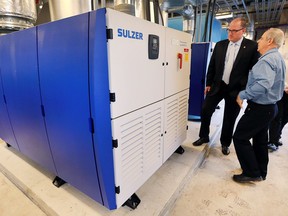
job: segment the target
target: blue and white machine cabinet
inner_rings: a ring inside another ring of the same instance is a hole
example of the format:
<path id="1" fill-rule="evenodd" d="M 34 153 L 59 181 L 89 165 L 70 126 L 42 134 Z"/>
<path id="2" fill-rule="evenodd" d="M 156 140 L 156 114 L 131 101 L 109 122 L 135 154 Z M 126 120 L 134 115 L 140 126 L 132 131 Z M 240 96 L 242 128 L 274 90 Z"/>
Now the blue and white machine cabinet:
<path id="1" fill-rule="evenodd" d="M 190 77 L 191 35 L 186 33 L 171 29 L 110 9 L 100 9 L 91 12 L 49 23 L 0 37 L 0 49 L 5 49 L 5 54 L 0 54 L 1 93 L 4 99 L 0 101 L 0 135 L 3 140 L 44 167 L 64 181 L 69 183 L 109 209 L 116 209 L 123 205 L 144 183 L 178 148 L 186 138 Z M 28 42 L 31 48 L 24 53 L 15 49 L 23 49 Z M 12 44 L 20 44 L 12 49 Z M 27 62 L 28 57 L 33 60 Z"/>

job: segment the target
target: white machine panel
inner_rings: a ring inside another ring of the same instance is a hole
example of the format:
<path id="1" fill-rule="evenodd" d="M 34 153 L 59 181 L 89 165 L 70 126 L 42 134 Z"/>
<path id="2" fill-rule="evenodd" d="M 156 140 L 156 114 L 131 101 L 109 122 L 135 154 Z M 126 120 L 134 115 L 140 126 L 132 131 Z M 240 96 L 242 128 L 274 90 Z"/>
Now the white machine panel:
<path id="1" fill-rule="evenodd" d="M 165 100 L 165 126 L 164 124 L 165 132 L 164 140 L 163 159 L 163 163 L 170 157 L 181 144 L 185 141 L 187 133 L 187 122 L 188 104 L 187 102 L 189 98 L 189 88 L 183 91 L 166 99 Z"/>
<path id="2" fill-rule="evenodd" d="M 165 60 L 165 27 L 119 12 L 113 10 L 107 9 L 107 28 L 113 29 L 113 39 L 108 40 L 109 73 L 110 87 L 110 92 L 115 93 L 116 101 L 111 104 L 111 113 L 112 119 L 120 116 L 160 100 L 164 98 L 164 68 L 163 64 Z M 160 47 L 158 59 L 148 59 L 148 35 L 153 34 L 159 36 Z"/>
<path id="3" fill-rule="evenodd" d="M 115 102 L 111 102 L 112 134 L 113 140 L 117 140 L 118 146 L 113 149 L 114 161 L 115 186 L 120 188 L 120 193 L 116 195 L 117 206 L 121 206 L 173 153 L 183 142 L 186 138 L 187 130 L 189 87 L 191 44 L 191 35 L 186 33 L 164 27 L 111 9 L 107 9 L 107 28 L 113 30 L 113 38 L 108 39 L 108 60 L 110 93 L 115 93 Z M 155 47 L 159 49 L 159 55 L 155 57 Z M 152 40 L 152 53 L 148 46 Z"/>
<path id="4" fill-rule="evenodd" d="M 191 34 L 186 33 L 175 30 L 170 28 L 166 28 L 166 61 L 168 64 L 165 69 L 165 97 L 167 97 L 189 88 L 190 82 L 190 70 L 191 48 L 191 43 L 192 39 Z"/>
<path id="5" fill-rule="evenodd" d="M 112 121 L 112 133 L 113 139 L 117 139 L 118 143 L 118 147 L 114 149 L 115 184 L 120 187 L 120 193 L 116 195 L 117 206 L 121 206 L 162 164 L 163 150 L 163 126 L 164 102 L 162 101 L 118 118 Z"/>

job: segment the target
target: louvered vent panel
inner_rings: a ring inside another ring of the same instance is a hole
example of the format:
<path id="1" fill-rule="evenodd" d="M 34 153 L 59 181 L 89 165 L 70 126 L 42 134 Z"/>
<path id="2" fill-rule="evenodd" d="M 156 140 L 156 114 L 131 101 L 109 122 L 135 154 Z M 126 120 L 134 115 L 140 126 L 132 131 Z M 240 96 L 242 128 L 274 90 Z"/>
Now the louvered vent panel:
<path id="1" fill-rule="evenodd" d="M 113 138 L 118 140 L 118 148 L 114 148 L 115 181 L 117 186 L 120 186 L 120 194 L 117 194 L 116 198 L 118 204 L 122 205 L 162 164 L 163 150 L 163 138 L 161 135 L 163 132 L 163 122 L 164 102 L 162 101 L 149 106 L 148 106 L 114 120 L 113 121 Z"/>
<path id="2" fill-rule="evenodd" d="M 122 134 L 121 140 L 122 146 L 121 146 L 122 168 L 122 174 L 124 182 L 130 179 L 140 178 L 143 173 L 143 117 L 139 117 L 122 125 L 121 126 L 121 136 Z"/>
<path id="3" fill-rule="evenodd" d="M 188 95 L 186 94 L 184 95 L 182 95 L 179 99 L 179 116 L 178 120 L 179 128 L 180 132 L 181 130 L 182 132 L 184 127 L 186 131 L 187 123 L 187 119 L 188 105 L 187 103 L 188 99 Z"/>
<path id="4" fill-rule="evenodd" d="M 169 158 L 173 153 L 183 142 L 186 138 L 187 131 L 186 129 L 187 125 L 188 107 L 188 98 L 189 92 L 190 91 L 186 90 L 181 92 L 166 99 L 165 108 L 166 114 L 166 118 L 165 125 L 164 127 L 167 132 L 165 135 L 164 140 L 164 153 L 163 162 Z"/>
<path id="5" fill-rule="evenodd" d="M 187 129 L 187 121 L 188 105 L 187 100 L 188 102 L 188 92 L 187 92 L 179 98 L 179 109 L 178 128 L 178 142 L 182 142 L 181 143 L 186 139 Z"/>
<path id="6" fill-rule="evenodd" d="M 167 112 L 166 119 L 166 130 L 168 131 L 173 130 L 171 131 L 176 130 L 177 126 L 178 107 L 177 98 L 172 101 L 169 102 L 166 107 Z"/>
<path id="7" fill-rule="evenodd" d="M 150 171 L 155 169 L 155 164 L 159 163 L 159 161 L 162 161 L 161 155 L 162 156 L 161 146 L 162 141 L 161 137 L 162 123 L 162 114 L 163 116 L 162 107 L 157 109 L 150 112 L 145 115 L 145 171 L 149 172 L 150 169 Z"/>
<path id="8" fill-rule="evenodd" d="M 165 139 L 166 145 L 165 147 L 169 149 L 171 148 L 171 144 L 173 147 L 173 145 L 177 140 L 177 130 L 178 124 L 177 126 L 178 116 L 178 103 L 177 98 L 172 99 L 174 100 L 169 101 L 166 105 L 166 113 L 167 111 L 166 120 L 166 129 L 167 133 L 165 135 Z"/>

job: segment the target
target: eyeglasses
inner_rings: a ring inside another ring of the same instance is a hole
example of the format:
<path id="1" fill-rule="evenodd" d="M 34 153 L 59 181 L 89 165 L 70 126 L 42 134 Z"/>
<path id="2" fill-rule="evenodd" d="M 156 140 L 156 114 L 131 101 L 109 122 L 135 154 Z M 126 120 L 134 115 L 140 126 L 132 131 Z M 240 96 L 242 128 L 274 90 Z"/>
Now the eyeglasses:
<path id="1" fill-rule="evenodd" d="M 230 33 L 235 33 L 240 31 L 244 29 L 245 28 L 240 28 L 242 29 L 235 30 L 227 29 L 227 32 Z"/>

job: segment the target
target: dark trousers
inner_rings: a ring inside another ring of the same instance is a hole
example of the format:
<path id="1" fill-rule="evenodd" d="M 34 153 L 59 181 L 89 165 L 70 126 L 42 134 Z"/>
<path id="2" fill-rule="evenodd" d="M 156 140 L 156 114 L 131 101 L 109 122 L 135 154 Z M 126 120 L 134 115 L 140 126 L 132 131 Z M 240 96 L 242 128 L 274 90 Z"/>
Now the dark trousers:
<path id="1" fill-rule="evenodd" d="M 230 146 L 232 140 L 232 136 L 235 122 L 238 115 L 240 111 L 240 107 L 239 106 L 236 102 L 236 97 L 229 95 L 229 88 L 223 81 L 220 88 L 220 89 L 216 94 L 211 96 L 208 94 L 205 99 L 202 107 L 201 114 L 201 124 L 199 133 L 199 137 L 202 138 L 209 137 L 210 129 L 211 118 L 217 106 L 222 99 L 226 100 L 225 101 L 224 115 L 223 119 L 222 130 L 221 134 L 220 141 L 223 146 Z"/>
<path id="2" fill-rule="evenodd" d="M 267 146 L 268 142 L 268 129 L 269 125 L 272 120 L 276 115 L 278 111 L 276 104 L 268 105 L 261 105 L 248 101 L 248 105 L 246 109 L 244 114 L 239 121 L 234 134 L 233 139 L 236 152 L 239 161 L 244 175 L 251 177 L 260 177 L 258 176 L 266 177 L 267 173 L 267 168 L 269 159 L 268 156 L 268 150 Z M 252 137 L 252 145 L 250 140 Z"/>
<path id="3" fill-rule="evenodd" d="M 282 130 L 288 121 L 288 93 L 287 95 L 284 91 L 283 96 L 280 101 L 277 102 L 278 109 L 278 113 L 271 123 L 270 122 L 269 133 L 269 142 L 277 145 L 281 137 L 282 131 Z"/>

